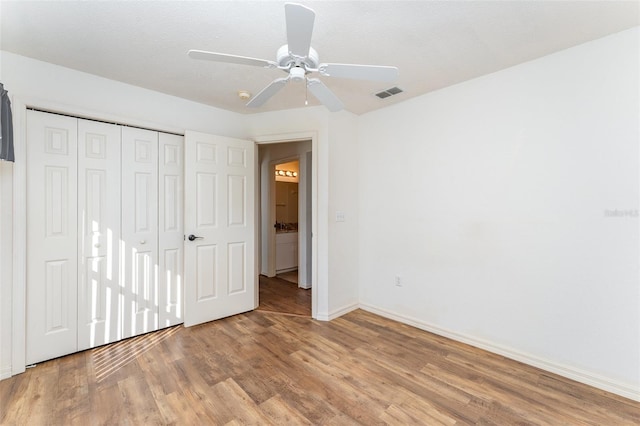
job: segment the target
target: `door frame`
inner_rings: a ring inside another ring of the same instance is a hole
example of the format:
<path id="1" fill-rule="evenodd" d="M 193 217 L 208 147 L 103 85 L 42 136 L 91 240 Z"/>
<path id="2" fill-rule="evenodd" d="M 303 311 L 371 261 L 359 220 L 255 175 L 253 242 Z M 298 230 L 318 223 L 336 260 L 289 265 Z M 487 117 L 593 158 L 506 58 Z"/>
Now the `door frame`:
<path id="1" fill-rule="evenodd" d="M 312 144 L 312 168 L 310 176 L 311 180 L 311 194 L 307 194 L 311 199 L 311 266 L 312 318 L 318 319 L 318 204 L 318 137 L 317 132 L 313 131 L 304 132 L 288 133 L 254 137 L 253 139 L 257 145 L 265 145 L 279 143 L 287 143 L 305 141 L 311 140 Z M 261 237 L 260 202 L 261 190 L 257 190 L 255 195 L 256 199 L 256 219 L 257 223 L 256 230 L 256 273 L 261 270 L 260 266 L 261 256 L 260 249 L 262 245 Z M 258 170 L 256 174 L 256 188 L 261 188 L 259 180 L 260 178 L 260 166 L 258 163 Z M 256 308 L 258 305 L 259 291 L 256 291 Z M 270 250 L 271 253 L 275 254 L 274 250 Z M 271 212 L 266 213 L 271 217 Z M 273 243 L 275 246 L 275 237 Z M 275 259 L 273 263 L 275 266 Z"/>

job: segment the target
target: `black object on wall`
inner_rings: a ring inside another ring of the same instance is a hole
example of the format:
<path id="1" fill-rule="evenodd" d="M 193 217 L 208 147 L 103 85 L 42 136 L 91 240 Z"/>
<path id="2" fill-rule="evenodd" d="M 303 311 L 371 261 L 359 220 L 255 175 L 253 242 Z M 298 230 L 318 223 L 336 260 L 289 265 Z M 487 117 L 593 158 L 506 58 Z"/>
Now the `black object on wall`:
<path id="1" fill-rule="evenodd" d="M 13 134 L 13 128 L 11 106 L 9 96 L 2 83 L 0 83 L 0 159 L 13 162 L 15 161 L 14 153 Z"/>

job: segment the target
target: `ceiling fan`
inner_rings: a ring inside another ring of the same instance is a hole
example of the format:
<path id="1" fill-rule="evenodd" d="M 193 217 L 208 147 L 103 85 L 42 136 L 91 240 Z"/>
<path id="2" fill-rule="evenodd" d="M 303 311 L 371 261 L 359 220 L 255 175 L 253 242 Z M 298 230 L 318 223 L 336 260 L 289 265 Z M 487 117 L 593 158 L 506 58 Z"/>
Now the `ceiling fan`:
<path id="1" fill-rule="evenodd" d="M 279 78 L 275 80 L 255 96 L 247 103 L 248 107 L 260 107 L 286 85 L 289 81 L 296 82 L 305 82 L 308 89 L 314 96 L 332 112 L 341 110 L 344 106 L 338 97 L 320 80 L 316 78 L 309 78 L 308 74 L 317 72 L 322 76 L 390 82 L 395 81 L 399 73 L 396 67 L 386 66 L 324 63 L 320 63 L 317 52 L 311 47 L 311 39 L 315 17 L 315 12 L 311 9 L 299 4 L 285 3 L 285 12 L 288 44 L 282 46 L 277 50 L 276 61 L 198 50 L 189 50 L 188 54 L 191 58 L 219 62 L 281 69 L 287 73 L 287 77 Z"/>

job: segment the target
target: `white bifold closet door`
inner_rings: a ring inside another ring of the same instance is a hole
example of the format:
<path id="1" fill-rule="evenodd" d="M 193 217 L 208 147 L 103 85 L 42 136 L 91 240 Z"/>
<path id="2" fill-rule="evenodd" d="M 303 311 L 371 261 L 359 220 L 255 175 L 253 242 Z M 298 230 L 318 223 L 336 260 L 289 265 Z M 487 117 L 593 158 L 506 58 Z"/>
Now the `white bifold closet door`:
<path id="1" fill-rule="evenodd" d="M 28 111 L 27 148 L 27 256 L 26 363 L 30 364 L 77 351 L 78 347 L 77 297 L 78 293 L 77 184 L 77 119 L 64 116 Z"/>
<path id="2" fill-rule="evenodd" d="M 181 323 L 184 315 L 183 280 L 183 137 L 151 131 L 35 111 L 27 111 L 27 312 L 26 361 L 31 364 Z"/>
<path id="3" fill-rule="evenodd" d="M 121 199 L 120 198 L 120 167 L 121 127 L 117 125 L 78 119 L 78 240 L 80 257 L 78 295 L 78 350 L 83 350 L 122 339 L 120 311 L 120 271 L 119 260 Z"/>
<path id="4" fill-rule="evenodd" d="M 158 287 L 158 132 L 128 127 L 123 127 L 122 132 L 122 202 L 126 208 L 122 210 L 122 239 L 121 243 L 123 264 L 122 298 L 124 305 L 124 338 L 129 337 L 158 329 L 159 320 Z"/>
<path id="5" fill-rule="evenodd" d="M 124 310 L 124 338 L 183 323 L 183 192 L 183 137 L 147 130 L 122 127 L 122 242 L 123 277 L 122 282 Z"/>

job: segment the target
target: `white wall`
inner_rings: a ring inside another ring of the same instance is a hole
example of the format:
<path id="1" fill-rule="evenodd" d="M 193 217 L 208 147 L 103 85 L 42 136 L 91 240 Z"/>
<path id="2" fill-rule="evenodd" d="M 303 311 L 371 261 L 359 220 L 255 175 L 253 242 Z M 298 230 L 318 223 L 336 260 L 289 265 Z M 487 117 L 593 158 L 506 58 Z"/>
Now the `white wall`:
<path id="1" fill-rule="evenodd" d="M 0 161 L 0 324 L 8 324 L 4 327 L 0 326 L 0 380 L 9 377 L 11 373 L 11 335 L 10 331 L 11 325 L 11 307 L 12 299 L 11 294 L 12 290 L 11 285 L 13 278 L 12 249 L 13 237 L 12 233 L 13 217 L 12 189 L 13 181 L 13 164 L 8 162 Z M 0 82 L 4 82 L 2 72 L 2 56 L 0 56 Z"/>
<path id="2" fill-rule="evenodd" d="M 12 251 L 12 243 L 13 239 L 12 230 L 13 217 L 12 204 L 12 176 L 13 164 L 8 162 L 0 161 L 0 219 L 0 264 L 0 380 L 11 376 L 11 328 L 12 320 L 11 316 L 12 310 L 12 290 L 11 285 L 13 280 Z"/>
<path id="3" fill-rule="evenodd" d="M 91 118 L 121 120 L 129 124 L 152 127 L 158 130 L 182 132 L 186 129 L 233 137 L 246 137 L 244 117 L 239 114 L 193 102 L 134 86 L 114 81 L 6 52 L 0 51 L 3 83 L 14 99 L 21 98 L 28 103 L 46 107 L 50 105 L 57 110 L 63 108 L 70 112 L 85 115 L 89 114 Z"/>
<path id="4" fill-rule="evenodd" d="M 329 123 L 329 143 L 330 147 L 329 156 L 329 218 L 329 289 L 330 317 L 334 318 L 356 308 L 359 300 L 358 285 L 358 252 L 357 248 L 359 211 L 358 200 L 358 185 L 359 149 L 357 126 L 350 114 L 340 113 L 331 115 Z"/>
<path id="5" fill-rule="evenodd" d="M 639 265 L 639 29 L 635 28 L 359 117 L 360 301 L 367 308 L 634 398 L 640 398 L 640 304 Z M 631 211 L 628 217 L 607 217 L 607 210 Z M 394 286 L 394 275 L 401 275 L 402 287 Z"/>

